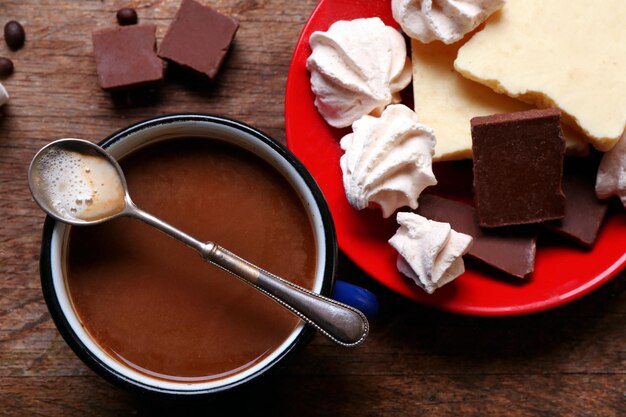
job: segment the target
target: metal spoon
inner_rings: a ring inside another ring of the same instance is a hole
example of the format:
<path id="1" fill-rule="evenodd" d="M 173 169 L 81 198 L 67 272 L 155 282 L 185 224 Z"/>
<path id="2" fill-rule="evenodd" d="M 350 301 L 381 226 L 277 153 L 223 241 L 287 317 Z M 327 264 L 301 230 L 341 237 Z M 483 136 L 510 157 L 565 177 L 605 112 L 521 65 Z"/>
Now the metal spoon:
<path id="1" fill-rule="evenodd" d="M 29 186 L 35 201 L 49 215 L 62 222 L 77 226 L 98 224 L 122 216 L 136 218 L 178 240 L 198 252 L 203 259 L 234 275 L 272 299 L 336 343 L 343 346 L 355 346 L 363 342 L 368 333 L 369 325 L 364 315 L 358 310 L 300 287 L 252 264 L 212 242 L 202 242 L 140 209 L 133 203 L 128 193 L 124 174 L 115 159 L 100 147 L 87 141 L 78 139 L 61 139 L 47 145 L 36 154 L 29 168 Z"/>

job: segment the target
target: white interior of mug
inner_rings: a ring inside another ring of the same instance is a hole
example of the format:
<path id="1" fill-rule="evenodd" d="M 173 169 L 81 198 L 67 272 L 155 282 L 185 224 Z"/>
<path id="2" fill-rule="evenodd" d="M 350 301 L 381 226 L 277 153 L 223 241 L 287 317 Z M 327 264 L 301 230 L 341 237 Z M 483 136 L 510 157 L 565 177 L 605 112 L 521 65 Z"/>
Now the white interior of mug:
<path id="1" fill-rule="evenodd" d="M 307 210 L 314 232 L 317 253 L 314 291 L 320 293 L 323 284 L 326 249 L 324 226 L 320 212 L 311 191 L 293 166 L 271 147 L 247 132 L 225 125 L 208 121 L 177 120 L 151 126 L 129 134 L 107 148 L 110 153 L 118 159 L 138 150 L 143 147 L 160 141 L 177 138 L 202 137 L 223 141 L 245 149 L 259 156 L 279 171 L 291 184 L 300 196 Z M 225 378 L 202 382 L 179 382 L 167 381 L 151 377 L 123 365 L 108 354 L 90 337 L 73 308 L 64 277 L 66 247 L 70 228 L 58 221 L 52 234 L 51 249 L 51 266 L 54 290 L 62 310 L 73 331 L 91 353 L 113 370 L 137 382 L 163 390 L 190 391 L 213 389 L 232 384 L 245 379 L 268 366 L 283 352 L 292 345 L 304 328 L 302 321 L 283 343 L 272 353 L 251 367 Z"/>

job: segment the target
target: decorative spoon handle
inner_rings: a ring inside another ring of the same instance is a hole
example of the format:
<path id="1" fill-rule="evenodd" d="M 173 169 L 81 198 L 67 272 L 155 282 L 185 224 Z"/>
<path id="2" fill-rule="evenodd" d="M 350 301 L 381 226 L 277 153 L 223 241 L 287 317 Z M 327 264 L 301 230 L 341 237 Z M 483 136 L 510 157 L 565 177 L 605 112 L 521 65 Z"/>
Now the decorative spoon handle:
<path id="1" fill-rule="evenodd" d="M 369 324 L 363 313 L 356 309 L 303 288 L 264 270 L 209 241 L 208 245 L 212 245 L 207 253 L 202 255 L 204 259 L 232 274 L 254 287 L 293 313 L 337 344 L 348 347 L 356 346 L 365 340 L 369 330 Z"/>

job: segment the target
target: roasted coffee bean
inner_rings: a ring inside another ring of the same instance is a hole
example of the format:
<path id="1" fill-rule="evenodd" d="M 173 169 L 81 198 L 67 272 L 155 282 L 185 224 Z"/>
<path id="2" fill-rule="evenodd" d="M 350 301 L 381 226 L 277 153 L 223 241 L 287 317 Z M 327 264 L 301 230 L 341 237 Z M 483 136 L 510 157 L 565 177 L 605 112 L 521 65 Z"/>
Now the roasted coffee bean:
<path id="1" fill-rule="evenodd" d="M 4 28 L 4 33 L 5 41 L 11 50 L 18 50 L 24 45 L 25 39 L 25 33 L 24 29 L 20 23 L 14 20 L 7 23 Z"/>
<path id="2" fill-rule="evenodd" d="M 4 77 L 12 74 L 14 70 L 13 62 L 9 59 L 8 58 L 0 57 L 0 77 Z"/>
<path id="3" fill-rule="evenodd" d="M 135 9 L 129 8 L 123 8 L 118 10 L 116 15 L 118 23 L 123 26 L 136 24 L 138 20 L 138 17 Z"/>

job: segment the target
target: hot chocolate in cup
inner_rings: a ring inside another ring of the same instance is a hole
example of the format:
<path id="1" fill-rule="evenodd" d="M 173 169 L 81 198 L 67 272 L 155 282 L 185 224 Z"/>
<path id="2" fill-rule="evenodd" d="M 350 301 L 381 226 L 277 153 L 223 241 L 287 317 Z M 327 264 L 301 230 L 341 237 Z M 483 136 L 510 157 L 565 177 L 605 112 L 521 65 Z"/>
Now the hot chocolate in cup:
<path id="1" fill-rule="evenodd" d="M 41 255 L 41 273 L 44 296 L 57 328 L 75 353 L 97 373 L 116 384 L 137 392 L 173 396 L 209 396 L 251 382 L 275 367 L 310 338 L 312 330 L 267 297 L 202 260 L 188 248 L 131 219 L 118 219 L 93 227 L 74 227 L 46 218 Z M 221 117 L 194 114 L 165 116 L 142 122 L 117 132 L 100 144 L 122 164 L 132 198 L 139 206 L 199 238 L 214 241 L 267 270 L 321 294 L 330 296 L 337 252 L 333 223 L 326 202 L 312 177 L 288 150 L 257 130 L 242 123 Z"/>

